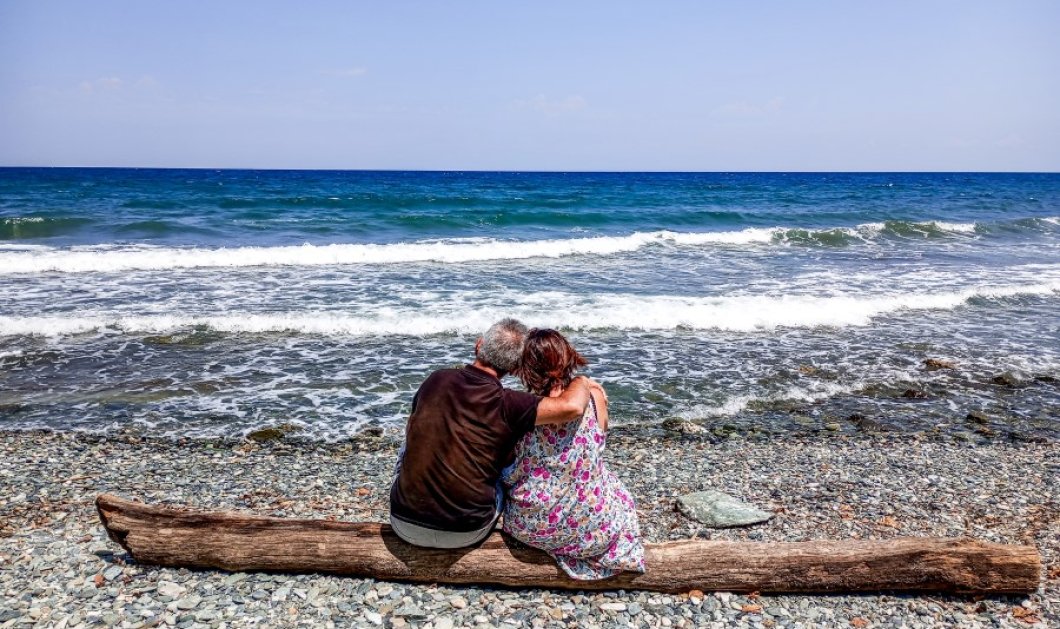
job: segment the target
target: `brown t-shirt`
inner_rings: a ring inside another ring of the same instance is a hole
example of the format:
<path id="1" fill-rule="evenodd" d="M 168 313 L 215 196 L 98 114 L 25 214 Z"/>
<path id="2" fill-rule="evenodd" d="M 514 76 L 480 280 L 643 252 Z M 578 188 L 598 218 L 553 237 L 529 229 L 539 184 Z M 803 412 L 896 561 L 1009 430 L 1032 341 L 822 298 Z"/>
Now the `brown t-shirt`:
<path id="1" fill-rule="evenodd" d="M 406 447 L 397 478 L 391 490 L 391 514 L 402 520 L 437 530 L 460 532 L 472 531 L 486 526 L 495 516 L 496 486 L 502 470 L 510 463 L 516 443 L 535 426 L 539 396 L 503 388 L 499 379 L 471 364 L 461 369 L 444 369 L 430 375 L 415 395 L 406 433 Z"/>

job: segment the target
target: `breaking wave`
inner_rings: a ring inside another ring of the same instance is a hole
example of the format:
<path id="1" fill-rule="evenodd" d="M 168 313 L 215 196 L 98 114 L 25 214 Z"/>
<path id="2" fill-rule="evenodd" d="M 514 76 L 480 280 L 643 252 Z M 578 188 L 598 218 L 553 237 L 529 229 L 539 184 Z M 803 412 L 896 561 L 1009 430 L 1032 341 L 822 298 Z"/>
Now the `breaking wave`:
<path id="1" fill-rule="evenodd" d="M 65 248 L 41 247 L 24 251 L 0 250 L 0 274 L 111 272 L 151 270 L 293 266 L 326 266 L 431 262 L 452 263 L 591 255 L 604 256 L 630 252 L 651 246 L 691 247 L 704 246 L 732 247 L 781 245 L 844 246 L 860 243 L 877 243 L 895 239 L 954 238 L 978 237 L 999 230 L 1055 230 L 1059 225 L 1055 217 L 1040 219 L 1024 219 L 1003 224 L 892 221 L 826 229 L 774 228 L 748 228 L 736 231 L 696 232 L 652 231 L 626 235 L 520 241 L 483 238 L 448 239 L 386 244 L 347 244 L 219 248 L 107 245 Z"/>
<path id="2" fill-rule="evenodd" d="M 422 336 L 480 332 L 502 316 L 515 316 L 532 325 L 544 325 L 569 330 L 717 330 L 743 332 L 767 331 L 779 328 L 847 327 L 869 325 L 874 318 L 904 311 L 949 310 L 985 300 L 1056 295 L 1060 290 L 1060 280 L 1045 283 L 978 287 L 964 290 L 926 294 L 904 294 L 864 297 L 846 296 L 762 295 L 705 297 L 646 296 L 610 293 L 582 295 L 555 292 L 537 293 L 516 302 L 477 305 L 458 298 L 413 306 L 397 307 L 364 306 L 360 311 L 274 312 L 270 313 L 230 312 L 197 316 L 160 314 L 148 315 L 126 315 L 118 313 L 0 317 L 0 336 L 38 336 L 53 337 L 88 333 L 185 334 L 207 330 L 222 333 L 282 333 L 333 336 Z"/>

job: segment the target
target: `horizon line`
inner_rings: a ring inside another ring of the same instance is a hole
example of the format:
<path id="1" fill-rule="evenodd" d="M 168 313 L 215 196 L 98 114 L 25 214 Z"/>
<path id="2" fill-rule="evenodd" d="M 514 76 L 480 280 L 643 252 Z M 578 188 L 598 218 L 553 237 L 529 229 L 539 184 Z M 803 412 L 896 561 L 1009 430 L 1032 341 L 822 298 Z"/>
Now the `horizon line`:
<path id="1" fill-rule="evenodd" d="M 345 168 L 239 167 L 179 166 L 136 166 L 0 165 L 0 170 L 30 169 L 79 170 L 176 170 L 221 171 L 288 172 L 351 172 L 374 173 L 457 173 L 480 174 L 688 174 L 1010 174 L 1051 175 L 1060 174 L 1060 170 L 784 170 L 615 170 L 575 169 L 550 170 L 544 169 L 459 169 Z"/>

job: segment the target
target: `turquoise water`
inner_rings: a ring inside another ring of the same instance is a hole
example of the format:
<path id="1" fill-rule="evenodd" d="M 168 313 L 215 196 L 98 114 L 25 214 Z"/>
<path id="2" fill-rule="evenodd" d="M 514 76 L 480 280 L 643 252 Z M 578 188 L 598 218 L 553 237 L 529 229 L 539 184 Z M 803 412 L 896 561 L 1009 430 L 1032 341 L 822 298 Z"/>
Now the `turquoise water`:
<path id="1" fill-rule="evenodd" d="M 412 393 L 427 370 L 468 360 L 476 334 L 496 318 L 509 315 L 565 330 L 592 361 L 590 372 L 609 386 L 616 422 L 652 423 L 675 417 L 744 429 L 849 432 L 866 429 L 972 431 L 963 418 L 971 410 L 987 411 L 994 434 L 1060 436 L 1060 332 L 1060 174 L 866 174 L 468 173 L 94 169 L 0 169 L 0 424 L 10 427 L 104 431 L 135 425 L 154 435 L 233 435 L 280 422 L 300 424 L 309 438 L 338 439 L 371 425 L 401 423 Z M 927 370 L 927 358 L 953 361 L 956 369 Z M 1015 387 L 993 382 L 1003 372 L 1014 377 Z"/>

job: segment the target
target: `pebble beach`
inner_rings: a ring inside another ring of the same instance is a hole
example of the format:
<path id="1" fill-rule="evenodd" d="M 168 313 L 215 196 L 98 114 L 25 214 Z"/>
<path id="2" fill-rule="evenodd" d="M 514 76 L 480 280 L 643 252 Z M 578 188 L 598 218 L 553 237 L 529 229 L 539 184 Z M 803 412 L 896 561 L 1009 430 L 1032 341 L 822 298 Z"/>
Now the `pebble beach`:
<path id="1" fill-rule="evenodd" d="M 1050 442 L 966 441 L 926 434 L 841 435 L 735 436 L 722 440 L 712 435 L 617 427 L 609 438 L 608 463 L 633 491 L 646 541 L 692 538 L 771 541 L 940 535 L 1036 545 L 1043 557 L 1042 588 L 1030 597 L 955 597 L 931 595 L 777 596 L 693 592 L 677 596 L 628 591 L 593 593 L 404 584 L 324 575 L 253 574 L 161 568 L 139 565 L 106 537 L 92 503 L 104 491 L 149 502 L 213 509 L 235 509 L 263 515 L 385 521 L 390 472 L 399 442 L 397 431 L 371 431 L 341 442 L 162 439 L 125 432 L 107 436 L 33 431 L 0 433 L 0 629 L 11 627 L 424 627 L 434 629 L 453 627 L 1060 627 L 1060 446 Z M 722 490 L 776 514 L 768 523 L 748 528 L 708 530 L 675 510 L 677 496 L 704 488 Z"/>

